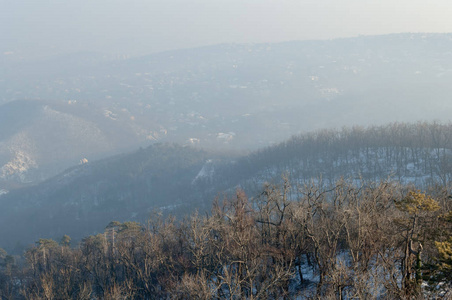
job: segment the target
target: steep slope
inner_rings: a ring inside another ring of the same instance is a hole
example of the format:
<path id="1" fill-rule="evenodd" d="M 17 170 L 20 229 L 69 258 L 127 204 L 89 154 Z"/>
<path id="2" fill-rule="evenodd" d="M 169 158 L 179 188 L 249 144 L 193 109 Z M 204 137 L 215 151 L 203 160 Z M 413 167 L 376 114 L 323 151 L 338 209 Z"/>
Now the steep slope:
<path id="1" fill-rule="evenodd" d="M 169 210 L 174 207 L 182 211 L 189 211 L 194 203 L 199 203 L 201 199 L 196 197 L 201 193 L 191 183 L 205 162 L 205 153 L 191 148 L 174 145 L 165 145 L 157 144 L 130 154 L 118 156 L 103 160 L 74 167 L 40 185 L 13 191 L 0 197 L 0 239 L 5 247 L 11 247 L 16 242 L 29 243 L 43 236 L 57 238 L 65 234 L 77 239 L 96 231 L 101 231 L 111 220 L 134 220 L 143 222 L 148 219 L 153 209 Z"/>
<path id="2" fill-rule="evenodd" d="M 197 150 L 189 147 L 166 144 L 157 144 L 135 152 L 77 166 L 36 186 L 24 189 L 14 190 L 7 194 L 0 195 L 0 239 L 5 247 L 11 247 L 17 241 L 29 243 L 41 237 L 58 238 L 66 233 L 76 239 L 94 232 L 100 232 L 112 220 L 125 221 L 129 220 L 145 222 L 155 208 L 180 217 L 198 208 L 202 212 L 211 207 L 211 202 L 219 195 L 233 193 L 238 186 L 251 197 L 261 194 L 264 184 L 281 182 L 283 174 L 288 178 L 296 195 L 298 186 L 308 184 L 313 180 L 328 185 L 342 177 L 356 181 L 377 181 L 391 179 L 410 184 L 422 189 L 437 185 L 450 185 L 452 178 L 452 124 L 426 123 L 407 124 L 395 123 L 384 126 L 345 128 L 341 130 L 323 130 L 295 136 L 283 143 L 234 159 Z"/>
<path id="3" fill-rule="evenodd" d="M 452 177 L 452 124 L 428 123 L 419 122 L 414 124 L 402 123 L 394 123 L 382 126 L 344 128 L 340 130 L 321 130 L 295 136 L 283 143 L 262 149 L 239 159 L 234 164 L 219 166 L 215 171 L 216 181 L 231 186 L 238 184 L 247 190 L 257 192 L 265 183 L 282 181 L 281 175 L 286 175 L 296 190 L 297 185 L 309 183 L 312 179 L 328 184 L 332 184 L 342 177 L 359 181 L 365 180 L 376 181 L 390 178 L 405 184 L 413 184 L 420 188 L 425 188 L 436 185 L 447 185 L 451 183 Z"/>
<path id="4" fill-rule="evenodd" d="M 66 168 L 82 161 L 98 159 L 104 156 L 137 147 L 141 141 L 144 145 L 146 139 L 135 132 L 127 123 L 120 120 L 113 120 L 107 116 L 100 110 L 89 106 L 81 107 L 76 103 L 59 104 L 47 101 L 16 100 L 0 107 L 0 188 L 8 188 L 14 185 L 41 181 L 60 172 Z"/>

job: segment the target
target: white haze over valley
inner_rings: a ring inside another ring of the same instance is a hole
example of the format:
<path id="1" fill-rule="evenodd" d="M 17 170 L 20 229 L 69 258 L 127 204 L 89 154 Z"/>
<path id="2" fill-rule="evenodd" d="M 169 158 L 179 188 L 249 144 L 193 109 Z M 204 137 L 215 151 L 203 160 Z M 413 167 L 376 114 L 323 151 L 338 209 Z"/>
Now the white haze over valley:
<path id="1" fill-rule="evenodd" d="M 379 299 L 447 298 L 452 295 L 452 210 L 452 0 L 0 0 L 0 299 L 181 299 L 202 298 Z"/>
<path id="2" fill-rule="evenodd" d="M 173 143 L 228 155 L 241 155 L 283 142 L 294 135 L 327 128 L 380 125 L 396 122 L 449 121 L 452 114 L 451 88 L 452 72 L 452 1 L 330 0 L 307 1 L 291 0 L 139 0 L 123 1 L 119 0 L 15 1 L 0 0 L 0 197 L 5 198 L 14 189 L 41 183 L 71 167 L 86 165 L 101 159 L 147 147 L 159 143 Z M 196 182 L 216 175 L 213 160 L 206 156 L 203 167 L 188 182 Z M 422 172 L 407 165 L 407 182 L 423 176 Z M 262 175 L 288 171 L 270 166 Z M 389 164 L 386 169 L 390 173 L 393 165 Z"/>
<path id="3" fill-rule="evenodd" d="M 452 61 L 449 56 L 452 38 L 452 5 L 449 1 L 329 0 L 310 1 L 236 0 L 144 0 L 122 1 L 118 0 L 16 1 L 0 0 L 0 179 L 31 183 L 39 182 L 83 161 L 91 161 L 144 147 L 156 142 L 173 142 L 205 149 L 248 152 L 284 141 L 292 135 L 319 129 L 359 125 L 377 125 L 393 122 L 439 121 L 448 123 L 452 110 L 450 84 Z"/>

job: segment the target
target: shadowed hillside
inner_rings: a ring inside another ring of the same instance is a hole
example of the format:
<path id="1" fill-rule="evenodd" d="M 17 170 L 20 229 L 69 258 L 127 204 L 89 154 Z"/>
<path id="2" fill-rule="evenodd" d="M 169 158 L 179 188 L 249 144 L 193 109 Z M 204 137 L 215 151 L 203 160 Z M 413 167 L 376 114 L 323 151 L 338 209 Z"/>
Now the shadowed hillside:
<path id="1" fill-rule="evenodd" d="M 448 186 L 452 177 L 452 169 L 450 163 L 452 144 L 452 124 L 420 123 L 412 124 L 396 123 L 383 126 L 345 128 L 341 130 L 323 130 L 295 136 L 283 143 L 240 157 L 229 157 L 182 146 L 167 144 L 157 144 L 131 153 L 73 167 L 41 184 L 24 189 L 13 190 L 0 196 L 0 239 L 5 247 L 12 247 L 17 240 L 27 244 L 40 237 L 57 237 L 69 233 L 75 240 L 87 234 L 101 231 L 105 223 L 112 220 L 144 222 L 155 208 L 166 214 L 172 214 L 180 217 L 196 209 L 205 212 L 218 195 L 234 193 L 239 186 L 251 197 L 258 195 L 265 185 L 281 183 L 283 176 L 291 184 L 291 193 L 296 196 L 299 188 L 314 182 L 327 187 L 343 177 L 358 184 L 389 179 L 405 184 L 413 184 L 419 188 L 429 188 L 437 186 Z M 14 223 L 14 231 L 9 230 Z"/>

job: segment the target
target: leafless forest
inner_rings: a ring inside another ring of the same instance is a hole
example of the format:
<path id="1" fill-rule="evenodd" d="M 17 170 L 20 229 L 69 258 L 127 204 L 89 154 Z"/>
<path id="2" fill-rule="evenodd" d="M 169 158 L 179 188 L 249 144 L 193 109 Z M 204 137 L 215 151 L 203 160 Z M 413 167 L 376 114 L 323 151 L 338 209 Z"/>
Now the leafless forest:
<path id="1" fill-rule="evenodd" d="M 446 297 L 452 275 L 451 258 L 452 203 L 449 189 L 441 187 L 433 188 L 425 193 L 397 183 L 384 181 L 356 185 L 345 180 L 338 180 L 332 185 L 319 182 L 297 187 L 295 196 L 288 180 L 284 180 L 282 185 L 266 185 L 259 197 L 248 198 L 243 191 L 237 190 L 235 197 L 215 201 L 209 214 L 194 214 L 181 221 L 154 214 L 147 224 L 111 222 L 105 229 L 105 233 L 86 237 L 79 245 L 70 245 L 70 238 L 66 235 L 60 242 L 42 238 L 24 254 L 25 263 L 0 251 L 0 286 L 2 299 L 224 299 L 261 299 L 265 298 L 282 299 L 394 299 L 439 298 Z"/>

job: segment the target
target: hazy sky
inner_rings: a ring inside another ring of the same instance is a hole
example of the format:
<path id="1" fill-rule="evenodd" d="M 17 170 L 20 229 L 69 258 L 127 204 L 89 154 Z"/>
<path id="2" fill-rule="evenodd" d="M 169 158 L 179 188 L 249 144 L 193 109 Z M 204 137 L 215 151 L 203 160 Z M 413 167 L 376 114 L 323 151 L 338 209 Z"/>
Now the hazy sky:
<path id="1" fill-rule="evenodd" d="M 0 0 L 0 54 L 25 56 L 88 51 L 141 55 L 158 51 L 230 42 L 271 42 L 291 40 L 319 39 L 404 32 L 452 32 L 452 0 L 432 0 L 428 1 L 412 0 L 57 0 Z"/>

